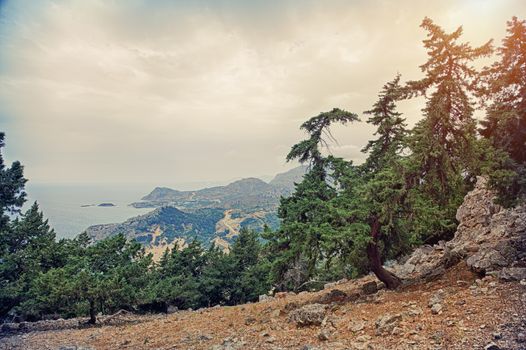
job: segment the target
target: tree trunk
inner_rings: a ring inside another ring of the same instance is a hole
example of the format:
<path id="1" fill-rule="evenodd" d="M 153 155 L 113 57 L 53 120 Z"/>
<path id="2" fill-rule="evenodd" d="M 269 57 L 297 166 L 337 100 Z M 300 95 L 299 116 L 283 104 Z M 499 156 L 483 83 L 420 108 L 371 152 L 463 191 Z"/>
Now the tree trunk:
<path id="1" fill-rule="evenodd" d="M 90 318 L 89 323 L 91 324 L 95 324 L 96 322 L 96 313 L 95 302 L 94 300 L 90 300 L 89 303 L 89 310 Z"/>
<path id="2" fill-rule="evenodd" d="M 367 248 L 367 254 L 371 269 L 378 279 L 384 283 L 388 289 L 394 289 L 398 288 L 401 284 L 401 280 L 395 275 L 387 270 L 383 267 L 381 259 L 380 252 L 378 248 L 378 239 L 380 228 L 380 224 L 378 219 L 374 219 L 373 223 L 371 227 L 371 231 L 372 241 L 368 243 Z"/>

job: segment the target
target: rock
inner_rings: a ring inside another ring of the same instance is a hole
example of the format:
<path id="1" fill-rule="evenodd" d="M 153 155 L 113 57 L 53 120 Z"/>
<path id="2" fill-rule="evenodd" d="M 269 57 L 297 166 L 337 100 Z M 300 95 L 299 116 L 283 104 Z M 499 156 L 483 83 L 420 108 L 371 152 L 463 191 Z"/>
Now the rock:
<path id="1" fill-rule="evenodd" d="M 259 295 L 259 302 L 267 302 L 275 299 L 275 298 L 269 295 L 263 294 L 264 295 Z"/>
<path id="2" fill-rule="evenodd" d="M 526 268 L 524 267 L 505 267 L 499 272 L 498 277 L 500 279 L 506 281 L 520 281 L 524 279 L 526 279 Z"/>
<path id="3" fill-rule="evenodd" d="M 267 343 L 273 343 L 275 342 L 275 338 L 270 336 L 271 337 L 266 338 L 265 341 Z"/>
<path id="4" fill-rule="evenodd" d="M 245 317 L 245 322 L 244 322 L 247 326 L 255 323 L 256 321 L 257 320 L 253 317 L 247 317 L 246 319 Z"/>
<path id="5" fill-rule="evenodd" d="M 436 315 L 441 313 L 443 308 L 442 305 L 443 304 L 437 303 L 431 307 L 431 310 L 432 314 Z"/>
<path id="6" fill-rule="evenodd" d="M 338 289 L 333 289 L 328 293 L 321 296 L 317 301 L 317 303 L 324 304 L 340 303 L 344 303 L 347 300 L 348 294 Z"/>
<path id="7" fill-rule="evenodd" d="M 318 339 L 322 341 L 326 341 L 329 340 L 330 336 L 331 335 L 329 331 L 325 329 L 322 329 L 318 334 Z"/>
<path id="8" fill-rule="evenodd" d="M 370 281 L 365 283 L 364 283 L 361 288 L 363 293 L 366 295 L 373 294 L 377 292 L 378 291 L 378 287 L 376 282 L 374 281 Z"/>
<path id="9" fill-rule="evenodd" d="M 207 334 L 203 334 L 199 336 L 198 339 L 204 341 L 208 341 L 213 339 L 213 337 L 211 335 Z"/>
<path id="10" fill-rule="evenodd" d="M 484 350 L 500 350 L 500 347 L 498 346 L 494 343 L 490 343 L 484 347 Z"/>
<path id="11" fill-rule="evenodd" d="M 488 187 L 488 179 L 478 176 L 475 188 L 465 196 L 463 203 L 458 209 L 456 217 L 459 224 L 452 240 L 448 242 L 440 242 L 433 246 L 422 246 L 417 249 L 401 263 L 393 266 L 394 273 L 408 282 L 428 281 L 441 275 L 450 267 L 464 259 L 469 267 L 475 272 L 487 275 L 506 267 L 511 267 L 517 261 L 525 257 L 526 247 L 526 205 L 505 209 L 494 203 L 495 195 Z M 514 280 L 521 280 L 520 276 L 511 277 L 505 274 L 505 278 L 510 278 Z"/>
<path id="12" fill-rule="evenodd" d="M 290 302 L 286 304 L 284 308 L 285 312 L 288 312 L 295 309 L 299 308 L 300 306 L 301 305 L 296 302 Z"/>
<path id="13" fill-rule="evenodd" d="M 400 314 L 390 315 L 391 314 L 386 314 L 377 319 L 375 323 L 376 329 L 376 335 L 389 334 L 390 334 L 402 319 L 402 315 Z"/>
<path id="14" fill-rule="evenodd" d="M 315 346 L 307 344 L 308 345 L 304 345 L 301 349 L 302 350 L 319 350 L 319 348 Z"/>
<path id="15" fill-rule="evenodd" d="M 498 340 L 502 339 L 502 333 L 498 332 L 494 332 L 493 334 L 493 338 L 496 340 Z"/>
<path id="16" fill-rule="evenodd" d="M 289 321 L 294 322 L 300 327 L 314 325 L 321 325 L 325 317 L 326 317 L 327 309 L 326 305 L 320 304 L 308 304 L 291 312 L 289 316 Z"/>
<path id="17" fill-rule="evenodd" d="M 286 297 L 288 293 L 286 292 L 280 292 L 276 293 L 274 297 L 278 299 L 282 299 Z"/>
<path id="18" fill-rule="evenodd" d="M 517 334 L 517 339 L 516 337 L 517 342 L 521 343 L 525 343 L 526 341 L 526 334 L 522 332 L 521 332 Z"/>
<path id="19" fill-rule="evenodd" d="M 423 312 L 422 308 L 415 306 L 409 309 L 409 310 L 405 312 L 405 314 L 411 317 L 415 317 L 422 314 Z"/>
<path id="20" fill-rule="evenodd" d="M 357 321 L 359 322 L 354 321 L 349 324 L 348 329 L 349 330 L 355 333 L 356 333 L 364 329 L 365 327 L 365 322 L 363 322 Z"/>
<path id="21" fill-rule="evenodd" d="M 428 303 L 428 307 L 430 307 L 430 309 L 433 305 L 441 303 L 443 301 L 445 293 L 443 289 L 439 289 L 438 291 L 433 294 Z"/>
<path id="22" fill-rule="evenodd" d="M 176 306 L 170 305 L 167 309 L 167 313 L 170 314 L 178 312 L 179 310 Z"/>
<path id="23" fill-rule="evenodd" d="M 350 349 L 357 350 L 369 350 L 376 349 L 368 342 L 352 342 L 350 348 Z"/>
<path id="24" fill-rule="evenodd" d="M 391 332 L 391 335 L 401 335 L 403 332 L 402 328 L 395 326 Z"/>

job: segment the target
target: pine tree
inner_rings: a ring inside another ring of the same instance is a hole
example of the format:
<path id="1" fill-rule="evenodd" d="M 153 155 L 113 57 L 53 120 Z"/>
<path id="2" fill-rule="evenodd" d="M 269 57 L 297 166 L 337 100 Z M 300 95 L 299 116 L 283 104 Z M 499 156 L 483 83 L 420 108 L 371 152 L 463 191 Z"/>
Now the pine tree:
<path id="1" fill-rule="evenodd" d="M 469 169 L 469 162 L 475 158 L 473 149 L 476 132 L 476 123 L 473 117 L 473 109 L 472 95 L 477 92 L 475 83 L 478 73 L 471 65 L 474 60 L 492 53 L 491 41 L 475 49 L 466 43 L 457 43 L 462 34 L 462 26 L 451 33 L 447 33 L 430 19 L 425 17 L 421 25 L 428 33 L 424 45 L 428 52 L 428 61 L 420 67 L 426 76 L 422 80 L 408 82 L 406 91 L 411 95 L 425 95 L 427 99 L 426 106 L 423 111 L 424 117 L 415 127 L 412 134 L 410 145 L 414 161 L 417 162 L 423 186 L 430 195 L 445 206 L 456 193 L 462 193 L 462 174 Z"/>
<path id="2" fill-rule="evenodd" d="M 511 21 L 507 21 L 507 36 L 503 39 L 501 47 L 497 50 L 500 60 L 496 62 L 490 67 L 486 68 L 483 74 L 484 79 L 487 83 L 486 98 L 490 99 L 492 103 L 487 110 L 486 119 L 481 122 L 483 127 L 480 131 L 483 136 L 491 140 L 494 147 L 507 153 L 508 160 L 506 156 L 500 157 L 491 174 L 492 182 L 500 192 L 501 199 L 507 204 L 513 205 L 517 201 L 526 198 L 526 86 L 526 21 L 513 17 Z"/>
<path id="3" fill-rule="evenodd" d="M 404 147 L 407 134 L 405 119 L 401 117 L 402 114 L 396 111 L 396 102 L 401 99 L 402 93 L 402 88 L 400 85 L 400 75 L 398 74 L 393 80 L 385 84 L 379 96 L 379 100 L 374 104 L 372 109 L 363 113 L 371 115 L 367 122 L 378 127 L 374 135 L 378 136 L 376 140 L 370 140 L 361 152 L 368 153 L 367 160 L 364 165 L 365 170 L 373 173 L 385 166 L 387 161 L 400 153 Z"/>
<path id="4" fill-rule="evenodd" d="M 25 201 L 26 194 L 24 190 L 24 186 L 27 181 L 23 176 L 23 166 L 17 161 L 13 162 L 10 168 L 6 167 L 1 151 L 5 144 L 5 134 L 0 131 L 0 236 L 6 228 L 9 218 L 6 214 L 11 214 L 18 213 Z M 0 243 L 0 249 L 2 248 L 1 241 Z"/>
<path id="5" fill-rule="evenodd" d="M 45 272 L 54 267 L 59 266 L 62 260 L 55 241 L 55 234 L 39 210 L 38 204 L 36 202 L 20 218 L 15 219 L 3 233 L 2 238 L 6 248 L 2 256 L 2 264 L 0 264 L 0 278 L 2 282 L 0 286 L 0 297 L 1 303 L 0 314 L 7 312 L 13 307 L 27 299 L 27 292 L 30 286 L 31 280 L 41 272 Z"/>
<path id="6" fill-rule="evenodd" d="M 308 163 L 309 169 L 302 182 L 297 185 L 294 193 L 289 197 L 281 200 L 278 216 L 282 219 L 281 227 L 272 240 L 272 251 L 275 256 L 272 264 L 273 278 L 280 289 L 297 289 L 314 275 L 318 262 L 324 258 L 321 246 L 321 239 L 324 229 L 331 228 L 326 223 L 328 218 L 323 216 L 327 211 L 327 201 L 337 193 L 327 182 L 327 157 L 323 156 L 321 148 L 328 145 L 328 141 L 333 139 L 329 127 L 334 123 L 346 124 L 358 120 L 358 115 L 336 108 L 329 112 L 325 112 L 311 118 L 301 125 L 301 129 L 307 132 L 308 138 L 293 146 L 287 157 L 287 161 L 298 160 L 303 164 Z"/>

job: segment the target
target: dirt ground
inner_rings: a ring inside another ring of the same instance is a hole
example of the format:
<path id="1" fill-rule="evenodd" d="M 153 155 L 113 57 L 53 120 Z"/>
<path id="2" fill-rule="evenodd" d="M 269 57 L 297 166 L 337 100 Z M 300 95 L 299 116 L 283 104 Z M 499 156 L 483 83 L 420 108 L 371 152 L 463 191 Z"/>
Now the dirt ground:
<path id="1" fill-rule="evenodd" d="M 167 315 L 134 316 L 134 322 L 115 326 L 96 326 L 87 328 L 3 335 L 0 339 L 0 349 L 78 349 L 212 349 L 216 350 L 237 349 L 302 349 L 306 350 L 325 349 L 483 349 L 491 343 L 495 345 L 494 349 L 526 349 L 526 287 L 518 282 L 501 282 L 491 277 L 480 279 L 469 271 L 463 263 L 450 270 L 438 280 L 391 291 L 381 290 L 377 293 L 361 297 L 355 301 L 329 305 L 328 315 L 321 326 L 298 327 L 289 317 L 291 310 L 315 301 L 333 289 L 338 289 L 348 294 L 359 291 L 364 282 L 372 280 L 371 276 L 337 285 L 319 292 L 280 295 L 273 300 L 231 307 L 220 307 L 190 311 L 183 311 Z M 396 314 L 398 320 L 395 327 L 387 333 L 380 334 L 376 322 L 380 317 Z M 440 290 L 443 297 L 441 310 L 434 314 L 428 304 L 431 297 Z"/>

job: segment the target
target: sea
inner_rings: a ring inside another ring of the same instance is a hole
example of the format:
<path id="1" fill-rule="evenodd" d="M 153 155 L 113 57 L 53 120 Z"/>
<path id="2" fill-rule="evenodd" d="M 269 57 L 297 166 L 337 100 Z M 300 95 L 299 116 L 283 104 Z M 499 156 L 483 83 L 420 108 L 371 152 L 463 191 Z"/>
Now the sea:
<path id="1" fill-rule="evenodd" d="M 138 201 L 153 190 L 157 186 L 152 184 L 65 184 L 33 183 L 29 181 L 26 185 L 27 200 L 22 210 L 26 210 L 36 201 L 48 222 L 55 231 L 58 238 L 74 238 L 90 226 L 98 224 L 120 223 L 134 216 L 145 214 L 153 210 L 152 208 L 134 208 L 128 204 Z M 224 185 L 232 181 L 194 181 L 190 182 L 179 182 L 161 185 L 179 190 L 195 190 L 208 187 Z M 102 203 L 111 203 L 116 206 L 97 206 Z"/>
<path id="2" fill-rule="evenodd" d="M 149 193 L 153 188 L 152 186 L 115 184 L 111 185 L 89 184 L 91 185 L 35 184 L 26 184 L 27 200 L 23 210 L 27 210 L 35 201 L 39 204 L 40 209 L 48 220 L 50 225 L 55 231 L 58 238 L 73 238 L 92 225 L 124 222 L 128 218 L 147 213 L 153 209 L 145 208 L 138 209 L 129 205 Z M 116 206 L 97 206 L 102 203 L 111 203 Z"/>

